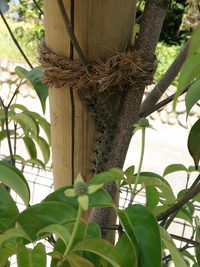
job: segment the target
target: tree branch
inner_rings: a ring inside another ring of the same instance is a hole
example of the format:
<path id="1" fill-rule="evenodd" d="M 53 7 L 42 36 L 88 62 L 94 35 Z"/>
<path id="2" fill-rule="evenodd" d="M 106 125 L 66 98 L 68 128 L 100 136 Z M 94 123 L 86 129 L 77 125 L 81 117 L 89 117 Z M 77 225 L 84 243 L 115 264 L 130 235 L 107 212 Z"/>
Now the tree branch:
<path id="1" fill-rule="evenodd" d="M 44 14 L 43 10 L 41 9 L 36 0 L 33 0 L 34 3 L 42 15 L 43 14 Z"/>
<path id="2" fill-rule="evenodd" d="M 106 165 L 106 169 L 108 170 L 112 167 L 117 167 L 122 168 L 125 160 L 127 151 L 132 137 L 133 131 L 133 124 L 139 120 L 139 110 L 141 103 L 143 94 L 145 88 L 140 86 L 139 83 L 137 88 L 132 87 L 125 93 L 124 100 L 122 104 L 121 113 L 118 120 L 118 127 L 113 141 L 111 150 Z M 141 57 L 146 61 L 153 62 L 156 46 L 159 39 L 160 34 L 164 19 L 166 15 L 169 3 L 169 1 L 163 0 L 147 0 L 146 3 L 143 18 L 140 26 L 140 30 L 137 43 L 136 45 L 136 49 L 141 51 Z M 101 225 L 105 225 L 109 224 L 110 209 L 102 208 L 93 208 L 90 215 L 89 220 L 91 222 L 95 222 Z M 111 194 L 113 200 L 116 193 L 116 186 L 114 182 L 104 184 L 104 189 Z"/>
<path id="3" fill-rule="evenodd" d="M 160 214 L 156 216 L 157 221 L 160 221 L 165 219 L 173 213 L 177 211 L 179 209 L 191 199 L 195 196 L 200 192 L 200 183 L 198 183 L 194 188 L 193 185 L 190 187 L 189 191 L 187 191 L 185 195 L 175 204 L 167 210 L 165 212 L 161 213 Z M 200 178 L 200 174 L 199 174 L 195 181 L 193 184 L 196 183 L 197 180 L 198 182 Z"/>
<path id="4" fill-rule="evenodd" d="M 167 89 L 172 82 L 178 74 L 182 66 L 185 61 L 190 42 L 190 40 L 189 40 L 171 65 L 154 88 L 148 95 L 147 97 L 142 104 L 140 108 L 140 113 L 143 113 L 150 109 L 153 106 L 151 105 L 155 105 L 162 95 Z"/>
<path id="5" fill-rule="evenodd" d="M 171 102 L 174 98 L 175 94 L 172 94 L 172 95 L 155 105 L 151 107 L 147 110 L 146 110 L 143 112 L 139 114 L 141 118 L 144 117 L 146 117 L 155 111 L 166 105 Z M 192 82 L 188 85 L 186 87 L 182 92 L 180 95 L 182 95 L 187 92 L 189 88 L 190 88 L 192 84 L 199 80 L 200 78 L 196 79 L 196 80 Z"/>

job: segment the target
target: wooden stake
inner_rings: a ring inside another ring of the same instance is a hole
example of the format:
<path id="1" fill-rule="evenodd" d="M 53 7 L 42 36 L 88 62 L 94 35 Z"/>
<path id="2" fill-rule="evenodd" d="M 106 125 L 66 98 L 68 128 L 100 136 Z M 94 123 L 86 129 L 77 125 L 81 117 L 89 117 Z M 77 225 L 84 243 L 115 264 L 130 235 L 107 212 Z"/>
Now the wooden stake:
<path id="1" fill-rule="evenodd" d="M 78 93 L 72 88 L 66 87 L 58 88 L 50 87 L 49 92 L 51 126 L 53 161 L 54 183 L 55 189 L 67 185 L 72 185 L 79 171 L 88 184 L 92 176 L 92 171 L 94 157 L 94 153 L 96 146 L 96 137 L 94 121 L 91 115 L 80 99 Z M 89 62 L 93 61 L 97 58 L 104 60 L 112 53 L 118 51 L 124 51 L 126 47 L 132 45 L 133 31 L 135 16 L 136 0 L 64 0 L 63 2 L 70 20 L 74 28 L 74 31 L 84 55 Z M 70 42 L 70 39 L 66 31 L 58 5 L 56 0 L 44 0 L 45 43 L 47 47 L 55 53 L 64 55 L 68 58 L 75 60 L 79 60 L 78 54 L 74 50 Z"/>

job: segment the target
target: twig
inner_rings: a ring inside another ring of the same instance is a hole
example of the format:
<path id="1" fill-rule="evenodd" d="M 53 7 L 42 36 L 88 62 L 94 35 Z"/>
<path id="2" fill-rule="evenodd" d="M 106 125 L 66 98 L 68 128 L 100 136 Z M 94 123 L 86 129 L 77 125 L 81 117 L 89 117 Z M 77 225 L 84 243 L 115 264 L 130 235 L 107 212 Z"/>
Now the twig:
<path id="1" fill-rule="evenodd" d="M 8 107 L 4 107 L 5 119 L 6 128 L 6 132 L 8 144 L 10 155 L 11 164 L 14 166 L 15 164 L 13 155 L 11 141 L 10 137 L 10 133 L 8 123 Z"/>
<path id="2" fill-rule="evenodd" d="M 161 213 L 160 214 L 156 216 L 157 221 L 160 221 L 166 218 L 173 213 L 179 209 L 191 199 L 200 192 L 200 183 L 198 183 L 195 187 L 191 187 L 187 193 L 175 204 L 167 210 L 165 212 Z M 197 178 L 198 181 L 200 178 L 200 173 Z"/>
<path id="3" fill-rule="evenodd" d="M 196 247 L 200 247 L 200 242 L 194 241 L 194 240 L 179 236 L 172 234 L 170 234 L 172 238 L 180 241 L 186 242 L 187 244 L 191 244 L 195 246 Z"/>
<path id="4" fill-rule="evenodd" d="M 41 9 L 36 0 L 33 0 L 33 1 L 38 9 L 41 13 L 42 14 L 44 14 L 43 10 Z"/>
<path id="5" fill-rule="evenodd" d="M 74 46 L 79 56 L 81 61 L 82 61 L 83 65 L 88 73 L 91 75 L 92 73 L 88 65 L 88 62 L 83 53 L 80 47 L 76 37 L 73 30 L 72 24 L 70 22 L 67 14 L 62 0 L 57 0 L 62 17 L 65 25 L 65 27 Z"/>
<path id="6" fill-rule="evenodd" d="M 171 102 L 174 98 L 175 94 L 172 94 L 172 95 L 155 105 L 150 108 L 147 110 L 141 113 L 139 113 L 140 118 L 145 117 L 146 117 L 151 114 L 155 111 L 166 105 Z M 188 85 L 186 87 L 182 92 L 180 95 L 182 95 L 188 91 L 191 85 L 200 79 L 199 77 L 197 80 L 196 78 L 196 80 L 192 82 Z"/>
<path id="7" fill-rule="evenodd" d="M 32 70 L 33 68 L 33 66 L 32 65 L 24 53 L 16 39 L 13 34 L 3 14 L 1 10 L 0 9 L 0 14 L 10 34 L 14 42 L 22 55 L 30 67 Z"/>

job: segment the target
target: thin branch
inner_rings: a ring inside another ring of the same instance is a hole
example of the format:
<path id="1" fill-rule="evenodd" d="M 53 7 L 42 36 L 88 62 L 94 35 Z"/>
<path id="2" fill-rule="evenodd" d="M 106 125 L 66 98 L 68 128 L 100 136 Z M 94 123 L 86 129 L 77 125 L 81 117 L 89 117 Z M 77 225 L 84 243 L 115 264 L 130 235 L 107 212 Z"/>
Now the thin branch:
<path id="1" fill-rule="evenodd" d="M 67 14 L 62 0 L 57 0 L 62 17 L 65 25 L 65 27 L 74 46 L 79 56 L 81 61 L 82 61 L 83 65 L 88 73 L 91 74 L 93 74 L 92 73 L 88 65 L 88 62 L 83 53 L 80 47 L 76 37 L 74 33 L 74 31 L 71 23 L 70 22 Z"/>
<path id="2" fill-rule="evenodd" d="M 44 15 L 44 12 L 43 11 L 38 4 L 36 0 L 33 0 L 33 1 L 40 12 L 40 13 Z"/>
<path id="3" fill-rule="evenodd" d="M 1 10 L 0 9 L 0 14 L 10 34 L 14 42 L 22 55 L 30 67 L 32 70 L 33 68 L 33 66 L 32 65 L 24 53 L 16 39 L 13 34 L 3 14 Z"/>
<path id="4" fill-rule="evenodd" d="M 143 14 L 142 14 L 135 20 L 135 24 L 139 24 L 141 21 L 143 17 Z"/>
<path id="5" fill-rule="evenodd" d="M 140 117 L 146 117 L 151 114 L 155 111 L 166 105 L 172 101 L 173 101 L 175 94 L 172 94 L 172 95 L 155 105 L 150 108 L 147 110 L 139 114 Z M 180 95 L 182 95 L 187 92 L 189 88 L 190 88 L 192 84 L 199 80 L 200 78 L 196 79 L 196 80 L 192 82 L 188 85 L 186 87 L 182 92 Z"/>
<path id="6" fill-rule="evenodd" d="M 15 163 L 13 155 L 11 141 L 9 128 L 8 123 L 8 107 L 5 107 L 4 110 L 5 116 L 6 132 L 8 144 L 10 155 L 10 156 L 11 163 L 14 167 Z"/>
<path id="7" fill-rule="evenodd" d="M 185 61 L 190 42 L 190 40 L 189 40 L 171 65 L 154 88 L 149 94 L 142 104 L 140 108 L 140 113 L 142 113 L 144 112 L 157 103 L 157 102 L 163 94 L 167 89 L 172 82 L 178 74 L 182 66 Z"/>
<path id="8" fill-rule="evenodd" d="M 200 183 L 198 183 L 195 187 L 191 187 L 181 199 L 175 204 L 167 210 L 165 212 L 161 213 L 160 214 L 156 216 L 157 221 L 159 221 L 163 220 L 173 213 L 178 210 L 184 205 L 191 199 L 195 196 L 200 192 Z M 197 178 L 198 181 L 200 178 L 200 173 Z"/>

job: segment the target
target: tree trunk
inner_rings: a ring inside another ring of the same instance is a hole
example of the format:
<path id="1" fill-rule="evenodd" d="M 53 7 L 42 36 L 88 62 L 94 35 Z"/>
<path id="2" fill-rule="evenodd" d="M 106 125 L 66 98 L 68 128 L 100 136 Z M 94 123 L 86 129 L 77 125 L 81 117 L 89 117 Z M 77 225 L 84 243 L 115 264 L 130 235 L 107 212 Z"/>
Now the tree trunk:
<path id="1" fill-rule="evenodd" d="M 97 131 L 94 120 L 90 112 L 86 109 L 85 105 L 81 100 L 77 91 L 66 86 L 61 88 L 49 87 L 49 93 L 50 109 L 52 144 L 54 184 L 56 190 L 63 186 L 73 184 L 79 171 L 88 184 L 93 175 L 91 171 L 93 167 L 94 153 L 97 143 Z M 118 51 L 124 51 L 127 46 L 131 46 L 133 38 L 133 31 L 135 19 L 135 14 L 136 0 L 94 0 L 90 1 L 82 0 L 64 0 L 63 2 L 74 29 L 77 39 L 85 57 L 90 62 L 94 61 L 98 58 L 104 61 L 112 53 Z M 45 42 L 47 47 L 53 52 L 57 54 L 61 54 L 72 60 L 79 60 L 78 56 L 71 43 L 63 22 L 56 0 L 44 0 L 45 26 Z"/>

